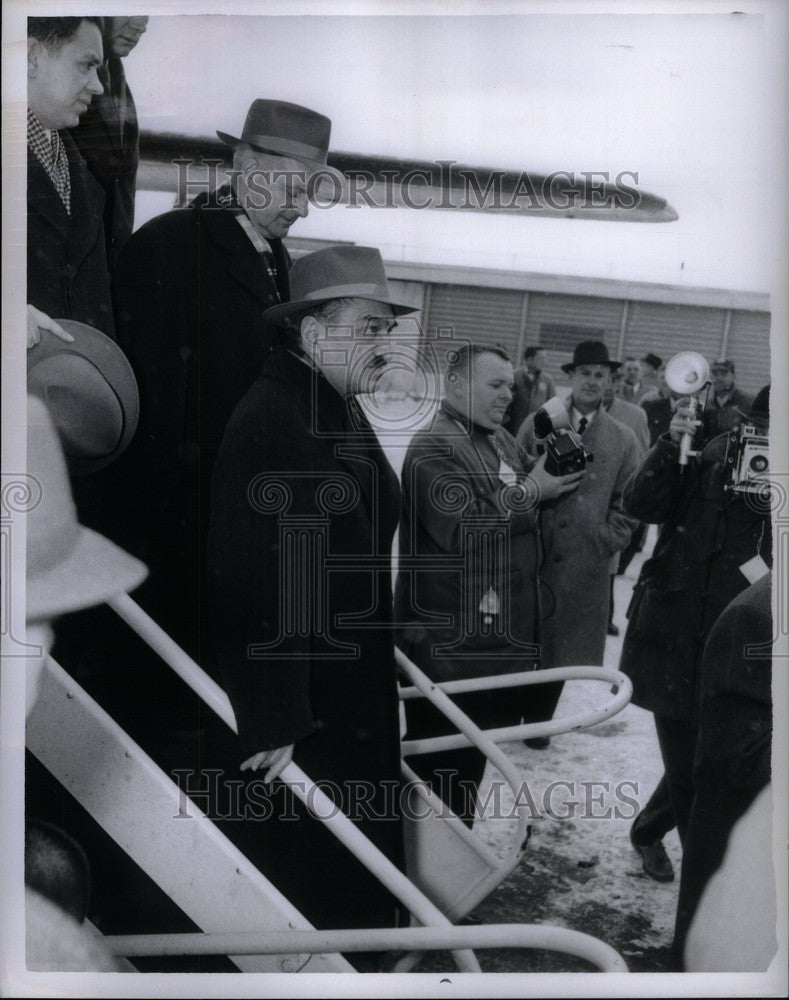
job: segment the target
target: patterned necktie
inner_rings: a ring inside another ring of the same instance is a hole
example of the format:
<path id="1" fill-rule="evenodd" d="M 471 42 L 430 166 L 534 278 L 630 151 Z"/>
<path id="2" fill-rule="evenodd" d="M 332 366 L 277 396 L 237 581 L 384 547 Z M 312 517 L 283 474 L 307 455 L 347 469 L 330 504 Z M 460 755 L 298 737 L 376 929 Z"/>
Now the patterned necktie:
<path id="1" fill-rule="evenodd" d="M 64 145 L 57 130 L 53 130 L 51 134 L 52 174 L 52 179 L 56 189 L 63 202 L 67 212 L 70 216 L 70 178 L 68 164 Z"/>

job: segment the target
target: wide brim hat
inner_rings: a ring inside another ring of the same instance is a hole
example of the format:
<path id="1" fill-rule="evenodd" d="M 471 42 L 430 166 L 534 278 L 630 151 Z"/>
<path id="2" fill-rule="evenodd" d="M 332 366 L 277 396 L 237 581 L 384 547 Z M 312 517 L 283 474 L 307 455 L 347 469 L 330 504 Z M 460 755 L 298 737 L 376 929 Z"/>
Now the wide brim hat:
<path id="1" fill-rule="evenodd" d="M 598 364 L 607 365 L 612 372 L 620 368 L 622 363 L 618 361 L 611 361 L 607 346 L 603 341 L 593 340 L 579 342 L 575 347 L 572 361 L 561 366 L 562 371 L 569 374 L 576 366 Z"/>
<path id="2" fill-rule="evenodd" d="M 257 99 L 250 106 L 240 138 L 217 130 L 217 136 L 233 149 L 240 144 L 245 144 L 259 152 L 292 159 L 304 164 L 311 171 L 333 176 L 344 184 L 345 175 L 327 164 L 331 122 L 329 118 L 303 106 L 277 100 Z"/>
<path id="3" fill-rule="evenodd" d="M 743 418 L 758 424 L 769 424 L 770 395 L 770 385 L 768 382 L 756 395 L 747 407 L 737 407 L 738 411 Z"/>
<path id="4" fill-rule="evenodd" d="M 129 444 L 135 432 L 139 417 L 139 395 L 136 379 L 126 356 L 114 340 L 86 324 L 71 320 L 56 319 L 60 326 L 74 338 L 73 343 L 68 343 L 47 332 L 43 333 L 39 343 L 27 351 L 27 370 L 28 392 L 45 401 L 58 431 L 71 475 L 83 475 L 98 471 L 116 459 Z"/>
<path id="5" fill-rule="evenodd" d="M 25 505 L 27 524 L 27 620 L 32 622 L 49 620 L 60 615 L 94 606 L 137 587 L 148 576 L 146 566 L 100 534 L 79 524 L 60 442 L 49 410 L 40 399 L 28 396 L 27 463 L 28 497 Z"/>
<path id="6" fill-rule="evenodd" d="M 289 273 L 291 301 L 275 305 L 264 312 L 263 320 L 275 326 L 284 327 L 290 326 L 293 319 L 313 308 L 339 298 L 361 298 L 374 301 L 390 307 L 396 316 L 417 311 L 416 306 L 394 300 L 391 296 L 381 254 L 376 248 L 353 246 L 334 246 L 306 255 L 295 262 Z"/>

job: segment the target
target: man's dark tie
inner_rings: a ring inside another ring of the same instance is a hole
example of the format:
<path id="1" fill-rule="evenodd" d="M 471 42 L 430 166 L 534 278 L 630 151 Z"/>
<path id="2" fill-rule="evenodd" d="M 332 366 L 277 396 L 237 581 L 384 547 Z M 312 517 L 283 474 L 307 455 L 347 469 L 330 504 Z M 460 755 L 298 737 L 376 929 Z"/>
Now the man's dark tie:
<path id="1" fill-rule="evenodd" d="M 582 416 L 579 421 L 578 428 L 578 433 L 582 435 L 587 426 L 588 422 L 587 418 L 584 416 Z"/>

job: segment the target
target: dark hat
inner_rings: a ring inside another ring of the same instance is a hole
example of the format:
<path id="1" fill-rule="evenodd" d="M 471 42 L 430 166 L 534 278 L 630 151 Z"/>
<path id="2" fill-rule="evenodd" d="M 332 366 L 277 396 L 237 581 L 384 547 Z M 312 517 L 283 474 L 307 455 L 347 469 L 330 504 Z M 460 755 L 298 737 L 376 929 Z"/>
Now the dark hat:
<path id="1" fill-rule="evenodd" d="M 335 299 L 348 297 L 368 299 L 390 306 L 396 315 L 417 311 L 415 306 L 396 302 L 391 299 L 383 262 L 379 251 L 374 248 L 354 246 L 333 246 L 305 256 L 296 261 L 290 271 L 289 278 L 292 301 L 276 305 L 266 310 L 263 315 L 264 320 L 276 326 L 288 326 L 292 318 L 314 307 Z"/>
<path id="2" fill-rule="evenodd" d="M 733 373 L 735 370 L 735 366 L 733 361 L 729 359 L 717 359 L 710 364 L 710 369 L 713 374 L 717 370 L 726 370 Z"/>
<path id="3" fill-rule="evenodd" d="M 648 364 L 652 367 L 656 369 L 660 368 L 663 363 L 662 359 L 658 356 L 651 352 L 649 352 L 641 359 L 644 363 Z"/>
<path id="4" fill-rule="evenodd" d="M 612 372 L 621 367 L 621 362 L 610 360 L 608 349 L 604 342 L 597 340 L 587 340 L 579 343 L 575 346 L 572 362 L 560 366 L 563 371 L 569 374 L 576 366 L 598 364 L 607 365 Z"/>
<path id="5" fill-rule="evenodd" d="M 74 337 L 72 344 L 47 334 L 27 352 L 27 372 L 28 392 L 46 403 L 58 431 L 71 475 L 80 475 L 97 471 L 117 458 L 129 444 L 135 432 L 139 416 L 139 397 L 136 379 L 127 358 L 116 342 L 96 329 L 73 320 L 56 319 L 60 326 Z"/>
<path id="6" fill-rule="evenodd" d="M 770 385 L 768 382 L 757 394 L 748 408 L 738 408 L 742 416 L 747 420 L 751 420 L 759 424 L 764 424 L 769 423 Z"/>
<path id="7" fill-rule="evenodd" d="M 257 99 L 250 106 L 243 128 L 241 137 L 237 138 L 220 131 L 216 133 L 221 140 L 233 148 L 242 143 L 260 152 L 272 155 L 290 158 L 304 164 L 313 171 L 335 175 L 340 181 L 344 181 L 344 174 L 327 165 L 327 159 L 331 127 L 330 119 L 305 107 L 282 101 Z"/>

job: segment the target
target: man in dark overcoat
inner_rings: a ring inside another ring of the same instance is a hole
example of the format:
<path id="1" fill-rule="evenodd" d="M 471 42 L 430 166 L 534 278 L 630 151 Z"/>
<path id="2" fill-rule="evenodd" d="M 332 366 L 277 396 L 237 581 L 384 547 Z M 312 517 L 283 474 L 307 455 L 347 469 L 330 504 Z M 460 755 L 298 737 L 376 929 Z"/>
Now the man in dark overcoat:
<path id="1" fill-rule="evenodd" d="M 119 340 L 135 371 L 141 391 L 140 425 L 134 443 L 115 469 L 113 499 L 116 521 L 107 532 L 148 563 L 152 576 L 140 595 L 140 603 L 202 665 L 210 667 L 200 609 L 204 608 L 205 544 L 209 521 L 212 472 L 228 418 L 259 373 L 272 344 L 271 329 L 263 314 L 270 307 L 289 300 L 289 257 L 282 241 L 294 222 L 308 213 L 308 187 L 315 172 L 325 170 L 331 122 L 314 111 L 280 101 L 258 100 L 252 104 L 240 138 L 218 133 L 234 149 L 232 181 L 211 194 L 200 194 L 190 205 L 150 220 L 132 236 L 121 255 L 115 277 Z"/>
<path id="2" fill-rule="evenodd" d="M 416 433 L 409 446 L 402 471 L 403 507 L 399 539 L 396 609 L 399 647 L 433 680 L 443 681 L 524 671 L 538 666 L 538 569 L 537 510 L 539 502 L 575 489 L 581 473 L 555 479 L 522 452 L 501 425 L 512 398 L 513 370 L 506 352 L 496 346 L 471 344 L 454 348 L 445 376 L 445 397 L 431 426 Z M 467 824 L 474 821 L 474 794 L 485 770 L 485 757 L 474 747 L 417 756 L 408 761 Z M 481 728 L 490 728 L 543 718 L 540 687 L 528 687 L 526 694 L 509 689 L 469 693 L 453 699 Z M 428 702 L 416 700 L 407 702 L 408 738 L 439 736 L 455 730 Z"/>
<path id="3" fill-rule="evenodd" d="M 98 72 L 104 89 L 102 94 L 96 95 L 77 126 L 70 130 L 71 136 L 86 162 L 89 170 L 102 187 L 105 195 L 104 219 L 107 259 L 110 271 L 114 272 L 119 254 L 133 231 L 137 171 L 139 162 L 139 129 L 134 101 L 125 76 L 123 60 L 134 48 L 147 27 L 148 16 L 106 17 L 103 39 L 105 61 Z"/>
<path id="4" fill-rule="evenodd" d="M 328 793 L 394 863 L 402 865 L 403 850 L 396 791 L 400 772 L 399 723 L 392 627 L 391 548 L 400 510 L 398 481 L 354 395 L 372 390 L 394 348 L 391 333 L 394 315 L 414 310 L 391 301 L 379 252 L 366 247 L 332 247 L 300 259 L 290 273 L 294 301 L 268 310 L 267 320 L 289 325 L 258 378 L 237 407 L 226 430 L 215 469 L 208 558 L 211 623 L 218 663 L 236 716 L 240 743 L 237 760 L 258 787 L 274 778 L 292 757 L 313 780 L 334 783 Z M 268 820 L 227 824 L 228 836 L 246 835 L 246 849 L 274 884 L 318 927 L 392 926 L 395 910 L 392 897 L 328 831 L 292 802 L 298 821 L 282 819 L 286 797 L 281 787 Z M 366 794 L 361 812 L 353 803 Z"/>
<path id="5" fill-rule="evenodd" d="M 103 92 L 97 73 L 102 61 L 101 17 L 50 18 L 32 17 L 28 19 L 28 48 L 27 303 L 39 312 L 28 319 L 28 348 L 38 341 L 39 329 L 48 329 L 50 320 L 62 318 L 80 321 L 113 336 L 114 326 L 102 220 L 104 196 L 66 129 L 76 125 L 94 96 Z"/>
<path id="6" fill-rule="evenodd" d="M 630 839 L 644 859 L 646 872 L 661 881 L 674 877 L 661 843 L 662 836 L 675 825 L 684 844 L 694 790 L 693 763 L 697 740 L 702 651 L 711 627 L 728 603 L 748 586 L 755 567 L 771 564 L 771 536 L 768 500 L 728 488 L 738 442 L 738 431 L 715 436 L 685 467 L 678 464 L 680 436 L 695 427 L 693 410 L 680 404 L 673 417 L 668 434 L 659 438 L 626 488 L 624 500 L 626 511 L 644 521 L 663 525 L 652 557 L 645 563 L 633 593 L 620 667 L 633 680 L 633 703 L 653 712 L 665 773 L 653 795 L 634 822 Z M 769 387 L 762 389 L 755 401 L 748 417 L 764 428 L 769 422 Z"/>

